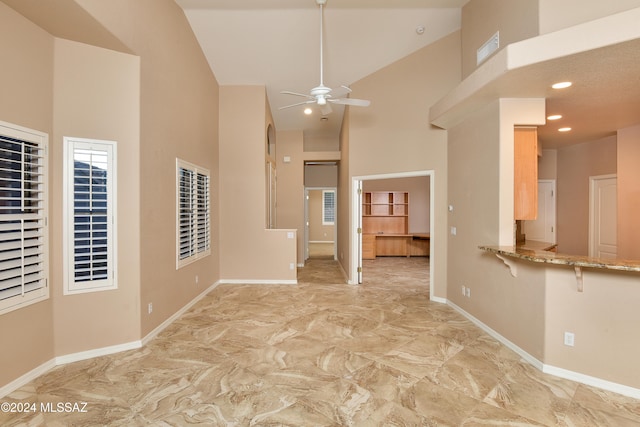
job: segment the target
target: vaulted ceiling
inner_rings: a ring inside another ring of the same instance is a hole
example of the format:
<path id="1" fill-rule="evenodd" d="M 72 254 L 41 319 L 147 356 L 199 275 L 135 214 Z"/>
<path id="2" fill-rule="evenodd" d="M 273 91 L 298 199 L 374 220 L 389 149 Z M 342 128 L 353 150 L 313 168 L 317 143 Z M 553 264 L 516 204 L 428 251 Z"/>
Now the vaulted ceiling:
<path id="1" fill-rule="evenodd" d="M 320 83 L 320 8 L 314 0 L 175 0 L 183 9 L 220 85 L 265 85 L 277 130 L 302 129 L 306 132 L 328 132 L 337 134 L 340 127 L 343 108 L 334 105 L 327 121 L 320 121 L 320 111 L 316 110 L 309 116 L 304 115 L 302 106 L 282 110 L 278 108 L 306 100 L 300 97 L 280 94 L 284 90 L 306 94 Z M 349 85 L 401 58 L 459 29 L 461 17 L 461 6 L 469 0 L 328 0 L 324 8 L 324 84 L 334 89 L 344 85 Z M 425 32 L 416 31 L 421 26 Z"/>

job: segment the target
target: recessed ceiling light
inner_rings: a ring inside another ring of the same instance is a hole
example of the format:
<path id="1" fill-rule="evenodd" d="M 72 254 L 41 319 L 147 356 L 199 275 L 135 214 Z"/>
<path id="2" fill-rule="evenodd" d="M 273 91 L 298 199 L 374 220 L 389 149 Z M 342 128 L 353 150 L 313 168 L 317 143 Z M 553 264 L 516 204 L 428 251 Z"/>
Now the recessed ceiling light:
<path id="1" fill-rule="evenodd" d="M 415 28 L 417 29 L 415 30 L 418 35 L 423 35 L 425 31 L 425 27 L 421 25 Z"/>
<path id="2" fill-rule="evenodd" d="M 312 113 L 312 109 L 310 108 L 305 108 L 304 110 L 304 114 L 307 115 L 313 114 Z"/>
<path id="3" fill-rule="evenodd" d="M 551 115 L 546 118 L 549 120 L 557 120 L 563 117 L 561 116 L 563 115 Z"/>
<path id="4" fill-rule="evenodd" d="M 561 132 L 568 132 L 572 130 L 572 128 L 570 127 L 562 127 L 564 128 L 559 128 L 558 131 Z"/>
<path id="5" fill-rule="evenodd" d="M 557 89 L 562 89 L 570 87 L 572 84 L 572 82 L 566 81 L 564 82 L 559 82 L 552 85 L 552 88 Z"/>
<path id="6" fill-rule="evenodd" d="M 328 121 L 328 117 L 324 116 L 319 119 L 324 122 Z"/>

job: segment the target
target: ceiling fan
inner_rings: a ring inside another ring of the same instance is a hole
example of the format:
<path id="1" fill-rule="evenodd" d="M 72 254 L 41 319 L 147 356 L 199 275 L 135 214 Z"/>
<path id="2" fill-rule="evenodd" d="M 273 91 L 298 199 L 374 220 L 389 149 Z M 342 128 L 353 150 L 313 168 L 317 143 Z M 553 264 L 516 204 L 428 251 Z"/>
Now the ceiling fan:
<path id="1" fill-rule="evenodd" d="M 365 107 L 370 105 L 370 101 L 366 100 L 343 97 L 351 93 L 351 89 L 346 86 L 342 86 L 338 89 L 334 90 L 324 85 L 323 80 L 323 8 L 327 0 L 315 0 L 320 8 L 320 85 L 311 89 L 309 94 L 305 94 L 289 91 L 283 91 L 280 93 L 307 98 L 307 100 L 278 108 L 284 109 L 307 104 L 317 104 L 322 114 L 326 115 L 332 112 L 330 104 L 336 104 L 356 106 L 361 106 Z"/>

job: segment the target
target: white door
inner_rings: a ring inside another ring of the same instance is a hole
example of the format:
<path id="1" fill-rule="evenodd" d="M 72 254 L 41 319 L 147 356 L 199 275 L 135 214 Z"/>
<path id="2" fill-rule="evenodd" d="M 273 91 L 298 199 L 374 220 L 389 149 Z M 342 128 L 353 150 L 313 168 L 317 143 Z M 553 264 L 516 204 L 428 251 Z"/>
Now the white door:
<path id="1" fill-rule="evenodd" d="M 605 175 L 590 177 L 590 223 L 589 246 L 589 256 L 603 258 L 615 258 L 617 255 L 617 179 L 616 175 Z"/>
<path id="2" fill-rule="evenodd" d="M 556 205 L 555 188 L 556 184 L 555 180 L 538 180 L 538 210 L 537 219 L 524 221 L 524 231 L 526 240 L 539 241 L 556 244 Z"/>

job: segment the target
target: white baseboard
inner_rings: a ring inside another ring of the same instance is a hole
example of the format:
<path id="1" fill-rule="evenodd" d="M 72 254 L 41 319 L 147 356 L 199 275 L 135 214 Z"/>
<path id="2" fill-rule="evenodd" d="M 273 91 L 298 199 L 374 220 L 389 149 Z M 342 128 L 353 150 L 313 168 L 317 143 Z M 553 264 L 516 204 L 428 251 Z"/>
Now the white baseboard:
<path id="1" fill-rule="evenodd" d="M 541 371 L 543 370 L 543 363 L 515 344 L 470 314 L 452 302 L 448 300 L 446 303 L 479 327 L 484 331 L 520 356 L 526 361 Z"/>
<path id="2" fill-rule="evenodd" d="M 297 285 L 297 279 L 289 280 L 272 280 L 238 279 L 221 279 L 218 283 L 225 284 L 252 284 L 275 285 L 284 285 L 282 284 L 291 285 Z"/>
<path id="3" fill-rule="evenodd" d="M 0 398 L 3 398 L 14 391 L 44 374 L 56 366 L 55 358 L 42 364 L 30 371 L 9 383 L 1 387 L 0 388 Z"/>
<path id="4" fill-rule="evenodd" d="M 209 287 L 202 292 L 179 310 L 155 328 L 144 337 L 141 341 L 143 346 L 145 345 L 154 338 L 167 327 L 199 301 L 220 284 L 222 282 L 218 281 Z"/>
<path id="5" fill-rule="evenodd" d="M 452 302 L 445 299 L 446 303 L 494 338 L 515 352 L 531 365 L 543 372 L 554 376 L 570 380 L 637 399 L 640 399 L 640 389 L 627 386 L 577 372 L 568 370 L 543 363 L 476 318 Z"/>
<path id="6" fill-rule="evenodd" d="M 430 301 L 443 304 L 447 304 L 448 302 L 449 301 L 445 298 L 439 297 L 435 297 L 435 296 L 430 298 Z"/>
<path id="7" fill-rule="evenodd" d="M 544 365 L 542 371 L 545 373 L 584 384 L 634 398 L 636 399 L 640 399 L 640 389 L 631 387 L 621 384 L 612 382 L 580 373 L 549 365 Z"/>
<path id="8" fill-rule="evenodd" d="M 56 357 L 54 358 L 55 366 L 57 366 L 79 361 L 112 354 L 124 351 L 135 349 L 142 347 L 142 341 L 138 340 L 136 341 L 99 348 L 70 354 Z"/>
<path id="9" fill-rule="evenodd" d="M 177 312 L 154 329 L 141 340 L 74 353 L 55 357 L 0 388 L 0 398 L 4 397 L 49 371 L 51 369 L 57 366 L 79 361 L 107 355 L 139 348 L 145 345 L 152 339 L 217 286 L 220 282 L 217 282 L 212 285 L 202 292 Z"/>

